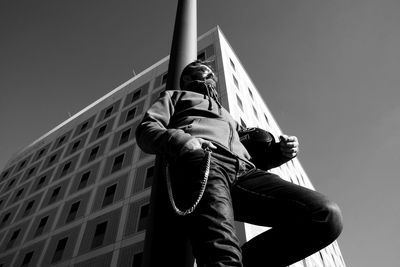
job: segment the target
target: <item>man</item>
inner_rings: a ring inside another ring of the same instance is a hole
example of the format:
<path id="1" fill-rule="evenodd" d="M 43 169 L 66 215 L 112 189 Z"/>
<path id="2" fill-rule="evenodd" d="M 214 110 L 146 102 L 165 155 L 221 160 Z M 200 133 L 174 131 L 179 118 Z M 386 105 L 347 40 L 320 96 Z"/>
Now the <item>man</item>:
<path id="1" fill-rule="evenodd" d="M 308 256 L 330 244 L 338 237 L 342 229 L 341 213 L 337 205 L 319 193 L 288 182 L 276 175 L 255 167 L 247 150 L 240 141 L 238 133 L 239 125 L 222 106 L 219 101 L 216 89 L 217 80 L 211 68 L 203 62 L 196 61 L 186 66 L 182 73 L 180 83 L 181 90 L 165 91 L 146 113 L 136 132 L 137 143 L 144 152 L 165 155 L 170 167 L 168 173 L 173 193 L 170 194 L 175 210 L 185 214 L 182 218 L 187 226 L 187 233 L 190 239 L 198 266 L 258 266 L 287 266 Z M 282 135 L 277 145 L 275 166 L 282 164 L 297 156 L 299 148 L 297 138 L 293 136 Z M 241 248 L 235 230 L 234 220 L 273 228 L 248 241 Z M 182 207 L 187 208 L 190 212 L 181 212 Z M 202 182 L 206 181 L 205 187 L 201 190 Z"/>

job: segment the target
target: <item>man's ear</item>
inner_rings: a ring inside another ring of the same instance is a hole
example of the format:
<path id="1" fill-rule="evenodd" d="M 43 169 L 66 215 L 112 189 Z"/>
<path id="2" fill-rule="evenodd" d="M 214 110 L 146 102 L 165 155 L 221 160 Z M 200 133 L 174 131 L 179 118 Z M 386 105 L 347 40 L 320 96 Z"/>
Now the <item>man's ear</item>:
<path id="1" fill-rule="evenodd" d="M 180 89 L 184 89 L 188 83 L 190 83 L 192 80 L 190 76 L 188 75 L 184 75 L 182 78 L 182 87 L 184 87 Z"/>
<path id="2" fill-rule="evenodd" d="M 191 77 L 188 75 L 186 75 L 182 77 L 183 81 L 186 83 L 192 81 Z"/>

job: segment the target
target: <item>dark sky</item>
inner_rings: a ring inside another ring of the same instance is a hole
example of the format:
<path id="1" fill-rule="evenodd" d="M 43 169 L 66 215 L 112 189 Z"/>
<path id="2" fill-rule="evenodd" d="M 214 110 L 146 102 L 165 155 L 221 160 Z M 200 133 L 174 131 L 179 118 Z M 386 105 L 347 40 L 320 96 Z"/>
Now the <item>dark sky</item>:
<path id="1" fill-rule="evenodd" d="M 268 105 L 284 132 L 298 136 L 301 144 L 300 161 L 317 189 L 339 203 L 344 215 L 345 229 L 338 241 L 348 267 L 397 266 L 400 261 L 400 213 L 399 180 L 400 150 L 400 2 L 396 0 L 286 0 L 224 1 L 198 0 L 199 35 L 219 25 Z M 12 154 L 29 144 L 63 121 L 132 77 L 133 68 L 138 73 L 165 57 L 169 52 L 177 1 L 92 0 L 0 0 L 0 169 L 4 166 Z"/>

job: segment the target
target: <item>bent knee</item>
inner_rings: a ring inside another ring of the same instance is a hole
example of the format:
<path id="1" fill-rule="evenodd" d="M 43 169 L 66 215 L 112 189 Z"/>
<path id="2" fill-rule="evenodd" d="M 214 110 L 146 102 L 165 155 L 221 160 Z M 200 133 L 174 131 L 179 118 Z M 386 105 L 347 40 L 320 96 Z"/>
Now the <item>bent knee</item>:
<path id="1" fill-rule="evenodd" d="M 322 208 L 318 213 L 317 219 L 318 223 L 322 223 L 325 234 L 326 235 L 331 239 L 334 240 L 339 236 L 343 229 L 343 222 L 342 213 L 338 205 L 334 202 L 330 201 L 326 201 L 325 203 L 324 201 Z"/>

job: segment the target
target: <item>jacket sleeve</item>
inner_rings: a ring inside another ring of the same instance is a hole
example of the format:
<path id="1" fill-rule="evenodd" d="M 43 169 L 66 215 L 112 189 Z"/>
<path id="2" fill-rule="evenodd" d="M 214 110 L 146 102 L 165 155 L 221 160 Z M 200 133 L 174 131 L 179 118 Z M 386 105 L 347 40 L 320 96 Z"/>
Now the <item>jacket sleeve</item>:
<path id="1" fill-rule="evenodd" d="M 174 157 L 178 155 L 186 142 L 193 138 L 193 137 L 180 129 L 168 128 L 169 122 L 174 113 L 178 94 L 171 91 L 164 91 L 160 96 L 160 97 L 146 112 L 141 122 L 138 126 L 135 133 L 138 146 L 145 152 L 151 154 L 164 154 Z"/>
<path id="2" fill-rule="evenodd" d="M 281 165 L 286 163 L 292 159 L 293 158 L 289 158 L 283 155 L 280 149 L 280 142 L 276 142 L 271 145 L 271 147 L 266 152 L 266 157 L 268 160 L 264 163 L 267 170 L 281 166 Z"/>

